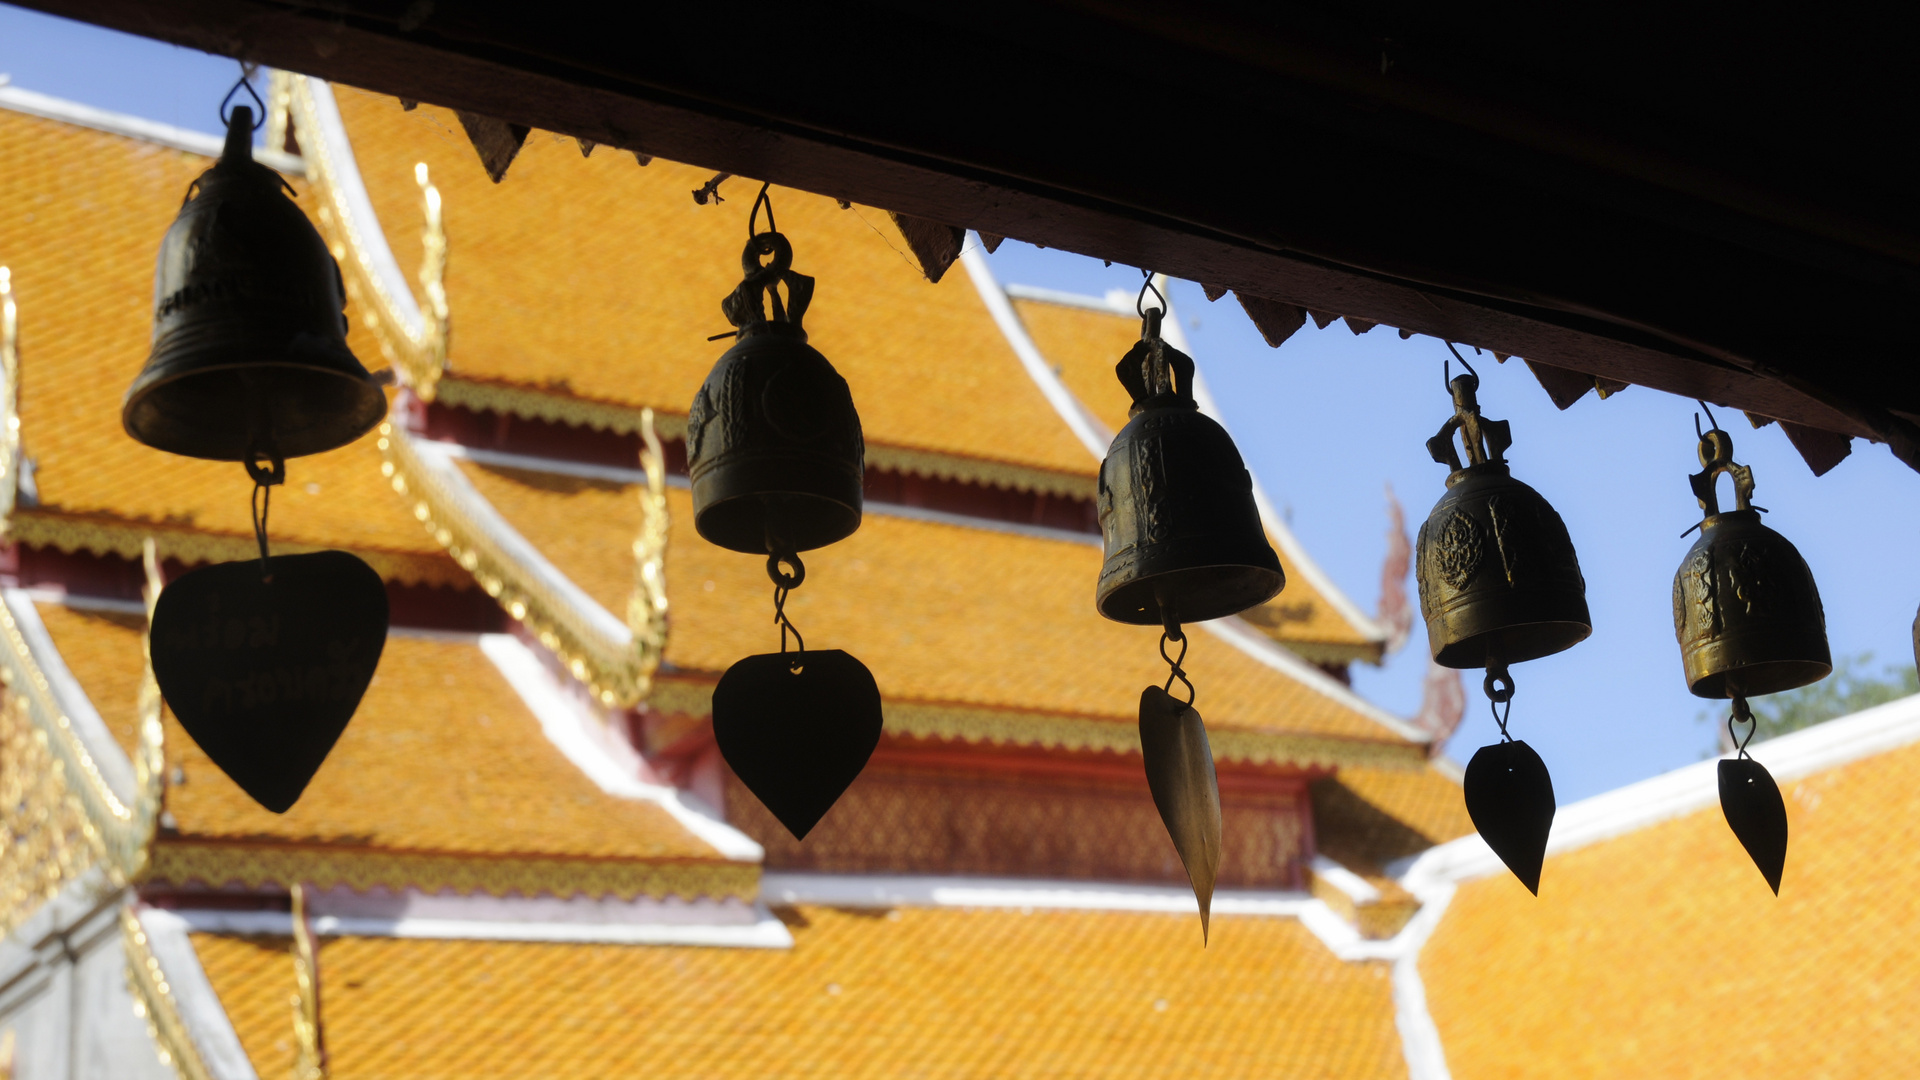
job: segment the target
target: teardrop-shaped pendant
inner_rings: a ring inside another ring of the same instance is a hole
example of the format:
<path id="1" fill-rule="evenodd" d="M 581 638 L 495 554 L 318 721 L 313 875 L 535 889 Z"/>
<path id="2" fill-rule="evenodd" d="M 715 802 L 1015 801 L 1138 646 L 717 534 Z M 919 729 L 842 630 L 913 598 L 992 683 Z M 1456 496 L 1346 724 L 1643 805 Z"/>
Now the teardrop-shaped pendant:
<path id="1" fill-rule="evenodd" d="M 1550 775 L 1542 759 L 1524 741 L 1514 740 L 1491 744 L 1478 749 L 1465 770 L 1463 793 L 1468 813 L 1481 837 L 1531 893 L 1537 894 L 1546 848 L 1556 807 Z"/>
<path id="2" fill-rule="evenodd" d="M 1171 696 L 1161 686 L 1149 686 L 1142 692 L 1140 704 L 1140 734 L 1144 766 L 1152 797 L 1184 866 L 1200 909 L 1204 943 L 1209 935 L 1210 904 L 1217 877 L 1221 854 L 1222 819 L 1215 768 L 1204 725 L 1195 708 Z"/>
<path id="3" fill-rule="evenodd" d="M 1771 775 L 1757 760 L 1742 757 L 1722 760 L 1718 763 L 1719 792 L 1724 815 L 1728 824 L 1776 895 L 1779 891 L 1788 843 L 1788 823 L 1782 795 Z"/>

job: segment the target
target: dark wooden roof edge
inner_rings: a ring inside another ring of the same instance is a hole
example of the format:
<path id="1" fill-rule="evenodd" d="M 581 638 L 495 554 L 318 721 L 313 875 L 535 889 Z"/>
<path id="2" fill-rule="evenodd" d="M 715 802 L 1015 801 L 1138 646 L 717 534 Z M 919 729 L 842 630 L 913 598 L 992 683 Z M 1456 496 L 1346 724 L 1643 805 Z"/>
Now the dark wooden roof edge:
<path id="1" fill-rule="evenodd" d="M 953 117 L 983 115 L 982 126 L 1020 120 L 994 108 L 1011 91 L 989 86 L 970 114 L 941 99 L 967 96 L 952 85 L 892 86 L 847 112 L 848 70 L 782 97 L 768 97 L 770 71 L 835 58 L 782 55 L 752 21 L 775 19 L 791 40 L 833 41 L 820 29 L 851 14 L 675 10 L 649 39 L 616 49 L 563 36 L 522 43 L 503 32 L 510 7 L 434 13 L 432 5 L 346 0 L 297 9 L 271 0 L 26 0 L 33 8 L 585 140 L 875 205 L 933 225 L 921 261 L 933 277 L 956 228 L 969 228 L 1168 273 L 1304 310 L 1461 342 L 1606 380 L 1667 390 L 1818 430 L 1887 441 L 1899 458 L 1920 469 L 1920 375 L 1909 369 L 1913 267 L 1892 252 L 1851 245 L 1830 229 L 1740 210 L 1738 191 L 1710 207 L 1678 185 L 1652 192 L 1645 177 L 1610 177 L 1573 152 L 1550 162 L 1516 136 L 1505 143 L 1455 117 L 1453 128 L 1393 131 L 1432 117 L 1347 120 L 1337 86 L 1294 71 L 1250 87 L 1246 100 L 1271 114 L 1293 109 L 1303 123 L 1241 140 L 1292 138 L 1297 159 L 1243 157 L 1211 173 L 1198 161 L 1181 174 L 1149 159 L 1172 152 L 1164 138 L 1111 149 L 1131 156 L 1142 176 L 1130 178 L 1105 149 L 1125 127 L 1108 118 L 1085 125 L 1050 159 L 1011 129 L 954 131 Z M 1340 186 L 1424 160 L 1438 167 L 1399 190 L 1405 205 Z M 1057 3 L 1035 18 L 1077 19 L 1106 36 L 1126 32 L 1106 14 Z M 1323 205 L 1255 192 L 1295 175 L 1329 201 Z M 996 75 L 1016 79 L 1031 36 L 1006 36 Z M 710 69 L 732 24 L 737 79 Z M 562 5 L 549 16 L 554 34 L 585 16 Z M 1454 175 L 1475 153 L 1489 158 L 1485 173 Z M 1832 317 L 1849 300 L 1862 318 Z M 1496 166 L 1527 183 L 1499 184 Z"/>

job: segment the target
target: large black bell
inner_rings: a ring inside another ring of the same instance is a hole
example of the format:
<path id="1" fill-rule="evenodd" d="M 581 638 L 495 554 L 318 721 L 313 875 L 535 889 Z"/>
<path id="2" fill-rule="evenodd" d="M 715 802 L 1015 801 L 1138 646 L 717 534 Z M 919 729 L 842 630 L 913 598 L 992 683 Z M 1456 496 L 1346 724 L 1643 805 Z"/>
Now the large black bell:
<path id="1" fill-rule="evenodd" d="M 1821 601 L 1809 567 L 1791 543 L 1761 522 L 1759 510 L 1749 505 L 1755 482 L 1749 467 L 1733 463 L 1731 436 L 1716 427 L 1701 435 L 1698 450 L 1703 470 L 1689 478 L 1704 515 L 1699 534 L 1676 574 L 1673 589 L 1674 618 L 1689 690 L 1705 698 L 1747 697 L 1775 693 L 1816 682 L 1830 673 L 1832 666 Z M 1733 475 L 1736 510 L 1720 512 L 1715 483 L 1721 472 Z"/>
<path id="2" fill-rule="evenodd" d="M 1577 557 L 1566 527 L 1554 508 L 1530 486 L 1512 478 L 1503 454 L 1512 445 L 1509 423 L 1481 417 L 1477 400 L 1478 378 L 1470 371 L 1448 382 L 1456 413 L 1426 445 L 1435 462 L 1451 466 L 1446 491 L 1419 530 L 1415 562 L 1416 578 L 1433 658 L 1441 666 L 1466 669 L 1516 663 L 1561 652 L 1589 636 L 1592 628 Z M 1452 441 L 1457 430 L 1468 454 L 1464 466 Z"/>
<path id="3" fill-rule="evenodd" d="M 124 399 L 123 426 L 132 437 L 159 450 L 213 460 L 249 460 L 257 456 L 293 457 L 321 452 L 350 443 L 378 423 L 385 409 L 384 394 L 346 345 L 345 299 L 339 269 L 318 233 L 297 205 L 282 193 L 282 177 L 251 158 L 252 110 L 235 107 L 220 161 L 191 184 L 186 202 L 163 240 L 156 269 L 153 349 Z"/>
<path id="4" fill-rule="evenodd" d="M 1264 602 L 1279 593 L 1286 582 L 1278 559 L 1266 538 L 1253 494 L 1252 479 L 1227 431 L 1199 410 L 1192 391 L 1194 361 L 1160 338 L 1161 308 L 1147 308 L 1141 339 L 1118 364 L 1115 372 L 1132 397 L 1129 421 L 1111 443 L 1099 475 L 1098 508 L 1106 557 L 1096 589 L 1096 605 L 1103 616 L 1124 623 L 1168 626 L 1230 616 Z"/>
<path id="5" fill-rule="evenodd" d="M 687 449 L 697 532 L 708 541 L 731 550 L 758 554 L 803 552 L 837 542 L 856 531 L 861 521 L 864 460 L 863 434 L 847 383 L 820 352 L 809 346 L 801 321 L 811 298 L 814 279 L 791 271 L 792 247 L 777 231 L 753 235 L 743 254 L 744 280 L 721 306 L 738 331 L 738 340 L 718 361 L 694 399 L 688 418 Z M 776 287 L 782 283 L 788 288 L 784 304 Z M 774 309 L 769 319 L 762 296 Z M 772 256 L 764 267 L 758 258 Z"/>

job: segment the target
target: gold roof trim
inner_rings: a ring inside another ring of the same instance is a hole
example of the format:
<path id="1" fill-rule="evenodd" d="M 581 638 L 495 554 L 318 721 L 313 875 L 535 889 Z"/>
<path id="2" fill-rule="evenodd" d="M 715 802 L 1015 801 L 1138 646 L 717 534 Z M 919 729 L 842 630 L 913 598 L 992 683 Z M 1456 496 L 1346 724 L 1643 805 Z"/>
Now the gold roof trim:
<path id="1" fill-rule="evenodd" d="M 132 762 L 134 787 L 130 800 L 119 795 L 103 774 L 93 752 L 69 718 L 10 606 L 0 601 L 0 680 L 36 729 L 36 742 L 46 747 L 66 791 L 85 813 L 84 835 L 92 845 L 110 881 L 119 886 L 139 876 L 145 866 L 161 803 L 164 768 L 160 695 L 149 665 L 142 684 L 139 703 L 139 743 Z M 154 565 L 149 557 L 150 590 L 149 609 L 157 590 L 150 587 Z"/>
<path id="2" fill-rule="evenodd" d="M 421 188 L 425 221 L 422 237 L 425 254 L 418 277 L 427 302 L 422 305 L 409 293 L 367 198 L 329 87 L 321 80 L 276 70 L 269 92 L 268 145 L 282 146 L 290 123 L 306 164 L 306 176 L 319 200 L 317 215 L 321 231 L 341 269 L 350 305 L 380 341 L 383 355 L 422 400 L 432 401 L 441 372 L 446 368 L 450 333 L 450 317 L 443 283 L 447 254 L 439 191 L 430 183 L 425 163 L 415 165 L 415 180 Z"/>
<path id="3" fill-rule="evenodd" d="M 379 886 L 395 890 L 414 888 L 429 893 L 450 889 L 465 895 L 542 895 L 664 899 L 668 897 L 754 900 L 758 897 L 759 865 L 725 860 L 656 861 L 530 856 L 462 855 L 307 846 L 171 840 L 155 844 L 144 880 L 183 885 L 194 881 L 215 889 L 235 883 L 251 888 L 302 883 L 323 889 L 344 885 L 361 892 Z"/>
<path id="4" fill-rule="evenodd" d="M 896 736 L 1086 752 L 1139 753 L 1138 726 L 1126 720 L 919 702 L 886 701 L 883 705 L 885 731 Z M 1426 748 L 1420 744 L 1253 731 L 1216 726 L 1209 728 L 1209 742 L 1216 758 L 1245 764 L 1335 768 L 1360 767 L 1419 769 L 1427 764 Z M 652 709 L 667 713 L 698 716 L 710 715 L 712 684 L 681 679 L 659 680 L 647 702 Z"/>
<path id="5" fill-rule="evenodd" d="M 592 400 L 520 386 L 464 378 L 449 372 L 438 382 L 438 401 L 473 411 L 488 411 L 520 418 L 626 434 L 638 433 L 643 408 Z M 866 463 L 874 469 L 1091 501 L 1096 495 L 1097 477 L 943 453 L 867 443 Z M 684 438 L 686 421 L 685 415 L 655 413 L 655 427 L 662 438 Z"/>
<path id="6" fill-rule="evenodd" d="M 162 1063 L 171 1067 L 182 1080 L 215 1080 L 194 1042 L 183 1018 L 169 982 L 134 910 L 129 906 L 121 909 L 121 921 L 126 959 L 126 975 L 136 1014 L 144 1020 Z"/>
<path id="7" fill-rule="evenodd" d="M 34 510 L 18 512 L 9 520 L 7 534 L 14 541 L 35 547 L 51 547 L 69 554 L 82 551 L 131 559 L 141 558 L 143 544 L 150 538 L 156 543 L 160 557 L 192 565 L 245 560 L 258 557 L 257 540 L 251 536 L 210 533 L 108 519 L 77 517 Z M 471 577 L 452 561 L 432 555 L 357 549 L 351 552 L 368 563 L 384 579 L 408 584 L 465 588 L 471 584 Z M 276 553 L 291 554 L 323 550 L 322 546 L 276 540 L 272 543 Z"/>
<path id="8" fill-rule="evenodd" d="M 668 535 L 663 452 L 646 410 L 640 430 L 646 445 L 641 464 L 650 480 L 639 492 L 643 525 L 633 544 L 636 578 L 625 612 L 625 636 L 606 626 L 606 612 L 585 595 L 567 596 L 569 587 L 549 565 L 547 575 L 527 563 L 540 557 L 452 468 L 433 468 L 423 457 L 402 424 L 382 423 L 377 444 L 383 456 L 382 471 L 398 494 L 411 503 L 413 515 L 466 572 L 515 619 L 523 623 L 603 704 L 624 707 L 646 698 L 666 645 L 665 553 Z"/>
<path id="9" fill-rule="evenodd" d="M 70 794 L 61 763 L 53 757 L 46 732 L 30 719 L 25 695 L 9 695 L 0 709 L 0 934 L 10 933 L 45 902 L 96 863 L 99 845 L 78 799 Z"/>

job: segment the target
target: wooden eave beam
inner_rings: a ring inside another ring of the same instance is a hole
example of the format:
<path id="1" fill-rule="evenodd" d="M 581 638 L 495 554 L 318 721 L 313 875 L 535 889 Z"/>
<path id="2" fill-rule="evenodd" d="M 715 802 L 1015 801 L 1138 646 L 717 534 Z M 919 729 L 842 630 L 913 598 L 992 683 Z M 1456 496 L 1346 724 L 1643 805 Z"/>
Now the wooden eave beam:
<path id="1" fill-rule="evenodd" d="M 1911 315 L 1920 291 L 1920 230 L 1864 196 L 1853 214 L 1819 192 L 1782 193 L 1728 154 L 1688 161 L 1682 139 L 1632 141 L 1614 116 L 1554 117 L 1495 97 L 1500 71 L 1462 78 L 1472 56 L 1435 59 L 1320 12 L 1277 36 L 1272 19 L 1249 21 L 1238 4 L 1201 4 L 1172 22 L 1133 2 L 984 3 L 963 13 L 909 5 L 672 5 L 620 16 L 599 5 L 343 1 L 300 7 L 263 0 L 27 0 L 29 7 L 587 140 L 886 208 L 895 213 L 1137 265 L 1300 308 L 1440 337 L 1607 379 L 1693 396 L 1821 430 L 1883 439 L 1920 468 L 1920 333 Z M 1064 88 L 1086 91 L 1102 108 L 1057 104 Z"/>

